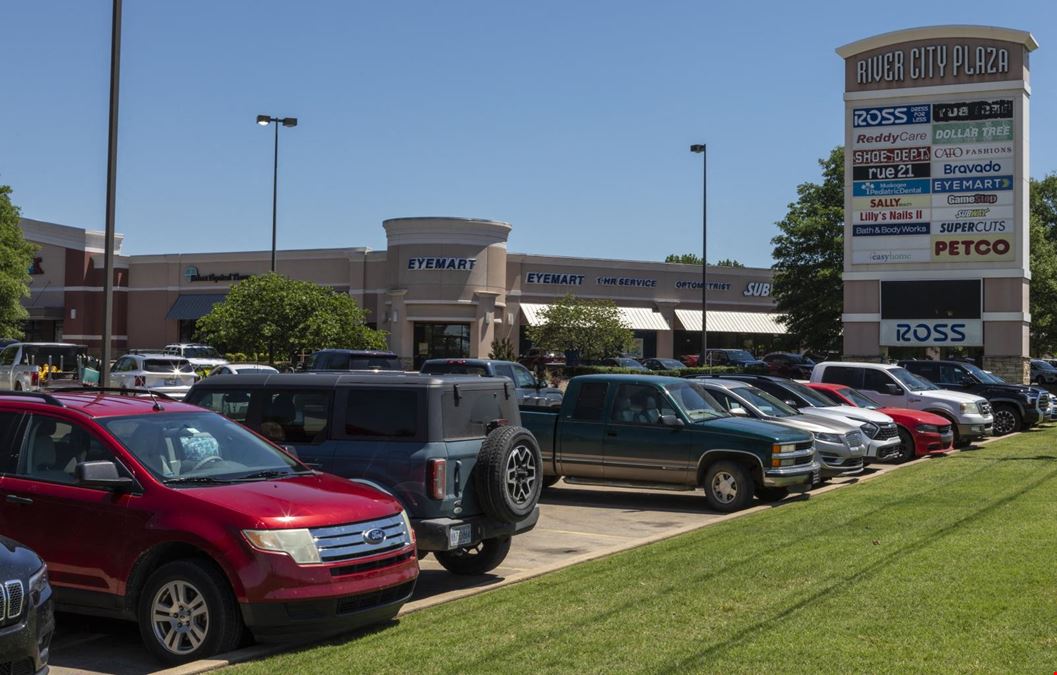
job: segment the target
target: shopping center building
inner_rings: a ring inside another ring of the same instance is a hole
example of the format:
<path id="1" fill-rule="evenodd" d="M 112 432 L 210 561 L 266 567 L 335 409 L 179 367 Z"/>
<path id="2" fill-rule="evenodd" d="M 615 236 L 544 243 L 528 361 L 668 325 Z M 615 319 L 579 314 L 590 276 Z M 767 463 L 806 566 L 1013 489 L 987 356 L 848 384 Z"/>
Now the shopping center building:
<path id="1" fill-rule="evenodd" d="M 497 221 L 461 218 L 402 218 L 385 220 L 386 251 L 358 247 L 278 251 L 276 271 L 289 277 L 319 283 L 348 294 L 368 310 L 368 323 L 389 333 L 391 350 L 415 363 L 426 357 L 486 357 L 494 339 L 509 338 L 520 354 L 530 346 L 524 329 L 540 322 L 542 309 L 566 295 L 613 300 L 635 335 L 637 348 L 643 357 L 676 357 L 700 352 L 702 279 L 700 266 L 654 262 L 510 253 L 506 247 L 512 225 Z M 122 236 L 118 234 L 115 264 L 114 349 L 149 348 L 192 339 L 196 321 L 221 300 L 236 281 L 269 271 L 271 251 L 123 256 Z M 79 342 L 97 351 L 101 348 L 103 233 L 23 218 L 25 238 L 41 247 L 31 275 L 29 339 Z M 708 268 L 708 347 L 740 347 L 759 353 L 784 345 L 784 327 L 778 322 L 771 292 L 771 269 L 712 267 Z"/>

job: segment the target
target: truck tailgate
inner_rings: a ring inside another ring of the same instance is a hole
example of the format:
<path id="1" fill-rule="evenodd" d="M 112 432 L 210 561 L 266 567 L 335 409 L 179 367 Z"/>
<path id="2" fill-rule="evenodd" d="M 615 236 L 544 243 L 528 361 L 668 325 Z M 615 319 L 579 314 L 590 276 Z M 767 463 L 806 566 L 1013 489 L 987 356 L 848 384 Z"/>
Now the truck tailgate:
<path id="1" fill-rule="evenodd" d="M 530 431 L 536 439 L 540 449 L 543 462 L 553 468 L 555 457 L 556 426 L 559 418 L 558 412 L 553 412 L 532 407 L 520 407 L 521 424 Z"/>

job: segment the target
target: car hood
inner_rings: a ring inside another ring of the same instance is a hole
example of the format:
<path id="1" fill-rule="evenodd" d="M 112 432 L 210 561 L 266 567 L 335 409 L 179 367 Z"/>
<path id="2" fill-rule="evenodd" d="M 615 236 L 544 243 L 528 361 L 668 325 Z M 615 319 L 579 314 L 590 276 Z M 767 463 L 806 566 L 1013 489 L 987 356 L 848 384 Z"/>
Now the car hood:
<path id="1" fill-rule="evenodd" d="M 773 419 L 776 423 L 814 433 L 846 433 L 852 431 L 861 431 L 859 424 L 846 418 L 842 420 L 838 417 L 814 416 L 802 414 L 793 416 Z"/>
<path id="2" fill-rule="evenodd" d="M 43 563 L 41 559 L 34 551 L 15 541 L 5 537 L 0 536 L 0 575 L 0 579 L 23 579 L 39 570 Z"/>
<path id="3" fill-rule="evenodd" d="M 950 425 L 950 421 L 932 413 L 904 408 L 884 407 L 879 410 L 889 416 L 897 423 L 906 425 L 909 424 L 926 424 L 938 426 Z"/>
<path id="4" fill-rule="evenodd" d="M 922 399 L 940 402 L 954 403 L 958 404 L 972 402 L 977 403 L 986 402 L 986 399 L 977 395 L 945 389 L 940 389 L 936 390 L 928 390 L 917 392 L 911 392 L 911 396 L 921 397 Z"/>
<path id="5" fill-rule="evenodd" d="M 769 421 L 730 416 L 692 423 L 691 428 L 709 433 L 725 433 L 730 435 L 743 436 L 749 435 L 770 443 L 793 443 L 811 440 L 803 435 L 792 431 L 787 427 Z"/>
<path id="6" fill-rule="evenodd" d="M 820 416 L 843 418 L 865 422 L 882 423 L 892 423 L 891 417 L 884 413 L 869 409 L 842 405 L 810 408 L 801 408 L 800 412 L 804 414 L 816 414 Z"/>
<path id="7" fill-rule="evenodd" d="M 225 359 L 221 358 L 188 358 L 186 360 L 194 366 L 206 366 L 213 367 L 226 364 L 229 362 Z"/>
<path id="8" fill-rule="evenodd" d="M 207 487 L 181 488 L 179 492 L 243 517 L 244 527 L 265 529 L 319 527 L 390 517 L 400 512 L 401 506 L 395 497 L 367 484 L 320 473 L 279 480 L 252 481 Z"/>

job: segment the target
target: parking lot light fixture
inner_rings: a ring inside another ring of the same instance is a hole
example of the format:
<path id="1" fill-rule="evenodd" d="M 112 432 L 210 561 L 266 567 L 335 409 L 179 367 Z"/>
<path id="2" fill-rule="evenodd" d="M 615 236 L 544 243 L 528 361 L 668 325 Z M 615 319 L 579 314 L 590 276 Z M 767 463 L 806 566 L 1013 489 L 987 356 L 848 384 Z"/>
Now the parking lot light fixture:
<path id="1" fill-rule="evenodd" d="M 278 160 L 278 130 L 280 125 L 284 127 L 295 127 L 299 123 L 296 117 L 286 117 L 282 118 L 265 115 L 257 115 L 256 120 L 258 125 L 265 126 L 274 123 L 275 127 L 274 144 L 273 183 L 272 224 L 272 239 L 270 272 L 276 272 L 277 216 L 277 182 Z"/>
<path id="2" fill-rule="evenodd" d="M 694 144 L 690 146 L 690 152 L 702 155 L 702 169 L 703 173 L 702 184 L 702 296 L 702 313 L 701 348 L 698 366 L 704 368 L 706 364 L 707 344 L 707 291 L 708 285 L 707 262 L 707 146 L 703 144 Z"/>

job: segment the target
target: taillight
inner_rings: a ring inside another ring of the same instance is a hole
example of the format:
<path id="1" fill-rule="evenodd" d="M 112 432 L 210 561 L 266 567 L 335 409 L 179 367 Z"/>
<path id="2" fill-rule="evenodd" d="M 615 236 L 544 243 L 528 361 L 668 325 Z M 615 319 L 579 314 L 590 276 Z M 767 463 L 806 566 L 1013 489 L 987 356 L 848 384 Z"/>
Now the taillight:
<path id="1" fill-rule="evenodd" d="M 446 459 L 432 459 L 427 462 L 427 476 L 426 487 L 428 496 L 433 499 L 442 500 L 446 495 Z"/>
<path id="2" fill-rule="evenodd" d="M 31 384 L 35 386 L 39 384 L 39 371 L 35 371 L 31 373 Z"/>
<path id="3" fill-rule="evenodd" d="M 134 387 L 145 387 L 145 376 L 134 376 Z"/>

